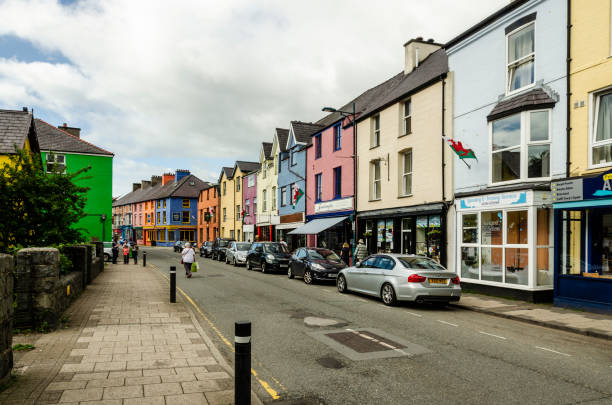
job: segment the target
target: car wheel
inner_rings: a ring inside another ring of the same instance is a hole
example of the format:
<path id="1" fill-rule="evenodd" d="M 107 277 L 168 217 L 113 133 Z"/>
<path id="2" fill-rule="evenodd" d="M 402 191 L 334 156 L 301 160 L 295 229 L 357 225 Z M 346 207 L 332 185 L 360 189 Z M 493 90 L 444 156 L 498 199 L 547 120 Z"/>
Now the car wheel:
<path id="1" fill-rule="evenodd" d="M 339 292 L 344 294 L 345 293 L 347 292 L 347 285 L 345 277 L 343 275 L 339 275 L 337 279 L 337 288 Z"/>
<path id="2" fill-rule="evenodd" d="M 311 284 L 313 283 L 313 279 L 312 272 L 309 270 L 305 270 L 303 278 L 305 284 Z"/>
<path id="3" fill-rule="evenodd" d="M 385 305 L 390 306 L 394 305 L 396 302 L 396 296 L 392 285 L 388 283 L 385 283 L 382 287 L 381 292 L 381 296 L 382 300 Z"/>
<path id="4" fill-rule="evenodd" d="M 104 261 L 108 262 L 111 261 L 111 257 L 110 255 L 105 253 L 104 256 Z"/>
<path id="5" fill-rule="evenodd" d="M 293 279 L 294 277 L 294 276 L 291 265 L 288 266 L 288 270 L 287 274 L 289 279 Z"/>
<path id="6" fill-rule="evenodd" d="M 233 262 L 233 266 L 236 267 L 238 266 L 237 262 L 235 257 L 234 256 Z"/>
<path id="7" fill-rule="evenodd" d="M 268 272 L 269 270 L 267 269 L 266 262 L 262 262 L 261 267 L 261 272 L 264 273 Z"/>

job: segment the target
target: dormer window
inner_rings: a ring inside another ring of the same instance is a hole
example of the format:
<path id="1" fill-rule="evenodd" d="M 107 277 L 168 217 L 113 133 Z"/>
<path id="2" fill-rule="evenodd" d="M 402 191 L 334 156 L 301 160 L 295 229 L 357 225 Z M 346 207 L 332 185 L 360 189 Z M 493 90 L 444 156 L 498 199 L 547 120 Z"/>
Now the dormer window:
<path id="1" fill-rule="evenodd" d="M 535 24 L 531 22 L 512 31 L 507 34 L 507 93 L 512 93 L 533 84 L 535 73 L 534 69 L 535 65 Z"/>

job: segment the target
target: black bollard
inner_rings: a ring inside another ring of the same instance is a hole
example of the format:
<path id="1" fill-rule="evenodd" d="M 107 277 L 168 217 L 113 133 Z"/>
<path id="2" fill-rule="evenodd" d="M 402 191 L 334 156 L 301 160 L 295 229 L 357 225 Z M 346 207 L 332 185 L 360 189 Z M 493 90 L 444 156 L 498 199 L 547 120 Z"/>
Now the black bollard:
<path id="1" fill-rule="evenodd" d="M 143 252 L 143 267 L 146 267 L 146 252 Z"/>
<path id="2" fill-rule="evenodd" d="M 251 387 L 251 323 L 248 321 L 239 321 L 235 323 L 235 405 L 250 405 L 251 401 L 250 391 Z"/>
<path id="3" fill-rule="evenodd" d="M 170 302 L 172 303 L 176 303 L 176 267 L 171 265 L 170 270 Z"/>

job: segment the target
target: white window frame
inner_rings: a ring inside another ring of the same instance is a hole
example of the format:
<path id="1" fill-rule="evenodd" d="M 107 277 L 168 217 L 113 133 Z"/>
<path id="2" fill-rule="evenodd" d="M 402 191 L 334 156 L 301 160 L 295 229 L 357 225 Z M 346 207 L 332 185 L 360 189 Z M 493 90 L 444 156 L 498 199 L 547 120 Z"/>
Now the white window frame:
<path id="1" fill-rule="evenodd" d="M 244 206 L 245 208 L 245 216 L 249 216 L 250 214 L 250 200 L 246 198 Z"/>
<path id="2" fill-rule="evenodd" d="M 263 200 L 262 208 L 262 212 L 266 212 L 267 210 L 267 190 L 265 189 L 263 190 L 262 191 L 262 202 Z"/>
<path id="3" fill-rule="evenodd" d="M 412 149 L 407 149 L 400 152 L 402 172 L 400 182 L 400 196 L 404 197 L 412 195 L 412 187 L 413 183 L 412 179 L 414 162 L 413 159 L 414 155 Z M 411 189 L 407 191 L 403 188 L 405 188 L 405 183 L 404 179 L 409 175 L 411 179 Z M 407 171 L 405 166 L 405 155 L 410 154 L 410 171 Z"/>
<path id="4" fill-rule="evenodd" d="M 548 145 L 552 153 L 552 109 L 536 109 L 524 111 L 501 118 L 499 120 L 507 118 L 516 115 L 520 115 L 520 158 L 520 178 L 512 180 L 493 182 L 493 154 L 517 148 L 513 146 L 495 151 L 492 150 L 493 138 L 493 124 L 496 120 L 489 122 L 489 186 L 514 183 L 544 181 L 551 179 L 553 158 L 551 153 L 549 164 L 549 176 L 545 177 L 540 177 L 528 178 L 528 146 Z M 530 141 L 530 114 L 537 112 L 548 112 L 548 139 L 540 141 Z"/>
<path id="5" fill-rule="evenodd" d="M 277 207 L 276 206 L 277 198 L 276 193 L 277 189 L 274 185 L 274 187 L 272 187 L 272 209 L 273 211 L 276 210 Z"/>
<path id="6" fill-rule="evenodd" d="M 375 160 L 370 162 L 370 178 L 371 190 L 370 201 L 376 201 L 380 200 L 382 195 L 381 184 L 382 184 L 381 177 L 381 169 L 380 165 L 381 161 L 379 160 Z M 376 166 L 378 166 L 379 178 L 376 178 Z"/>
<path id="7" fill-rule="evenodd" d="M 280 188 L 280 195 L 281 197 L 280 202 L 280 206 L 283 207 L 287 205 L 287 197 L 286 199 L 287 186 L 284 186 Z"/>
<path id="8" fill-rule="evenodd" d="M 66 155 L 64 154 L 59 154 L 51 152 L 48 152 L 46 156 L 45 169 L 46 173 L 51 173 L 53 172 L 49 170 L 49 165 L 57 165 L 58 169 L 62 168 L 62 170 L 58 172 L 61 173 L 65 173 L 66 169 Z M 60 157 L 63 162 L 59 162 L 58 159 Z"/>
<path id="9" fill-rule="evenodd" d="M 410 98 L 402 103 L 402 116 L 403 114 L 402 121 L 402 130 L 401 134 L 403 135 L 407 135 L 412 133 L 411 117 L 412 111 L 412 103 Z M 407 123 L 407 122 L 410 118 L 410 129 L 408 132 Z M 408 113 L 407 114 L 406 108 L 408 105 L 409 109 Z"/>
<path id="10" fill-rule="evenodd" d="M 247 178 L 247 187 L 253 187 L 255 184 L 255 175 L 249 175 Z"/>
<path id="11" fill-rule="evenodd" d="M 599 168 L 612 166 L 612 162 L 593 164 L 593 148 L 612 144 L 612 140 L 600 141 L 599 142 L 595 141 L 597 123 L 599 111 L 599 101 L 601 96 L 609 94 L 612 94 L 612 86 L 607 87 L 590 93 L 589 98 L 589 106 L 590 106 L 588 114 L 589 123 L 588 127 L 589 133 L 588 168 Z"/>
<path id="12" fill-rule="evenodd" d="M 505 74 L 506 78 L 506 83 L 505 87 L 506 91 L 506 95 L 510 95 L 518 93 L 534 86 L 537 80 L 535 59 L 536 53 L 536 26 L 535 21 L 530 21 L 506 34 L 505 39 L 505 52 L 506 70 Z M 522 58 L 512 62 L 508 61 L 508 51 L 509 47 L 508 40 L 510 36 L 521 30 L 525 28 L 533 23 L 534 29 L 534 52 Z M 534 77 L 533 82 L 528 85 L 522 87 L 514 90 L 510 90 L 510 66 L 513 65 L 518 67 L 520 64 L 517 62 L 522 61 L 527 61 L 532 58 L 534 65 Z"/>
<path id="13" fill-rule="evenodd" d="M 372 117 L 372 123 L 370 144 L 370 148 L 374 148 L 380 146 L 380 132 L 381 134 L 380 125 L 380 115 L 375 115 L 377 116 Z"/>

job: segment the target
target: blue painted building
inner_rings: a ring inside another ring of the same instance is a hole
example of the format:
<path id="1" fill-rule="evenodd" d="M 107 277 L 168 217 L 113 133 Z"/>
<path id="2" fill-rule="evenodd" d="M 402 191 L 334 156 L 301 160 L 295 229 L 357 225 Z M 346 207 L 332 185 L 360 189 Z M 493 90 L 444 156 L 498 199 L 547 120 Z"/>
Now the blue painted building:
<path id="1" fill-rule="evenodd" d="M 456 220 L 456 271 L 461 275 L 462 283 L 473 289 L 536 301 L 552 299 L 553 279 L 553 226 L 551 180 L 566 177 L 566 104 L 562 99 L 566 94 L 566 2 L 562 0 L 516 0 L 445 44 L 454 87 L 452 137 L 474 151 L 478 159 L 461 162 L 456 158 L 453 165 Z"/>
<path id="2" fill-rule="evenodd" d="M 195 242 L 197 226 L 197 204 L 200 191 L 210 185 L 191 174 L 189 170 L 176 170 L 176 174 L 163 174 L 162 179 L 162 186 L 153 198 L 155 206 L 155 220 L 154 235 L 157 246 L 173 246 L 176 240 Z"/>

